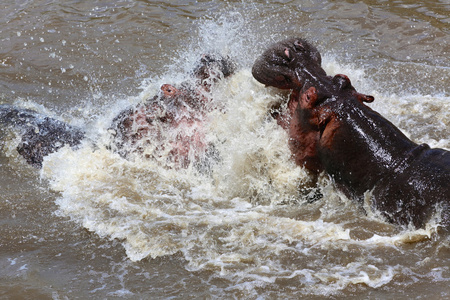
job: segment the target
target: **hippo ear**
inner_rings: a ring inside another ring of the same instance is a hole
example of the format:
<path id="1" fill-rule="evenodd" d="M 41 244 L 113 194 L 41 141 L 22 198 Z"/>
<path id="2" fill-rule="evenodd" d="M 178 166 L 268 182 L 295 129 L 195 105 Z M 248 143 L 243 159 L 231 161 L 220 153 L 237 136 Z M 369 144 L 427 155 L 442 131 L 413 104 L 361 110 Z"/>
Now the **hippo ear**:
<path id="1" fill-rule="evenodd" d="M 369 103 L 373 102 L 375 100 L 373 96 L 363 94 L 356 92 L 355 95 L 360 103 L 365 103 L 363 102 Z"/>
<path id="2" fill-rule="evenodd" d="M 362 94 L 356 91 L 354 87 L 353 87 L 349 78 L 345 75 L 341 74 L 338 74 L 334 76 L 332 80 L 334 85 L 340 90 L 349 89 L 353 91 L 352 93 L 357 99 L 360 103 L 370 103 L 374 101 L 374 97 L 369 95 Z"/>

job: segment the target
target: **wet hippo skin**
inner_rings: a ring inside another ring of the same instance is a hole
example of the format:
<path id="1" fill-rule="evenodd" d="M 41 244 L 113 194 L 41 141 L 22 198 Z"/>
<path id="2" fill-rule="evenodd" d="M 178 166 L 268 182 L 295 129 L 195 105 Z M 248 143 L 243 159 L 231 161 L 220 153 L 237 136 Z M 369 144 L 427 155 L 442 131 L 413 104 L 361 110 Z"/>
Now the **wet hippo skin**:
<path id="1" fill-rule="evenodd" d="M 450 225 L 450 152 L 442 149 L 432 149 L 426 144 L 419 145 L 411 141 L 393 124 L 364 103 L 374 101 L 374 98 L 357 92 L 346 75 L 328 76 L 322 68 L 320 55 L 316 48 L 303 39 L 293 38 L 274 44 L 257 59 L 252 70 L 253 76 L 261 83 L 283 89 L 292 89 L 286 111 L 275 115 L 279 124 L 287 130 L 290 138 L 289 145 L 296 163 L 306 168 L 314 175 L 324 171 L 332 177 L 337 187 L 350 197 L 362 203 L 366 192 L 371 191 L 371 205 L 380 212 L 390 222 L 405 225 L 411 224 L 422 228 L 438 208 L 441 213 L 441 225 L 449 231 Z"/>
<path id="2" fill-rule="evenodd" d="M 22 109 L 9 105 L 0 105 L 0 124 L 3 127 L 13 127 L 19 130 L 21 137 L 21 141 L 17 147 L 18 153 L 31 165 L 37 168 L 42 167 L 43 158 L 49 154 L 55 152 L 66 145 L 73 147 L 78 146 L 85 137 L 85 133 L 81 129 L 58 120 L 40 114 L 32 110 L 26 109 Z"/>
<path id="3" fill-rule="evenodd" d="M 162 85 L 158 94 L 144 102 L 123 111 L 114 119 L 110 128 L 112 135 L 114 148 L 122 157 L 127 157 L 131 153 L 140 153 L 158 160 L 167 157 L 166 163 L 170 166 L 186 168 L 192 161 L 202 163 L 201 160 L 210 155 L 214 152 L 214 146 L 205 141 L 207 113 L 216 108 L 212 102 L 210 91 L 212 84 L 231 75 L 234 71 L 235 65 L 230 59 L 217 55 L 204 55 L 197 66 L 190 74 L 186 81 L 176 86 L 168 84 Z M 155 150 L 145 154 L 150 145 Z"/>

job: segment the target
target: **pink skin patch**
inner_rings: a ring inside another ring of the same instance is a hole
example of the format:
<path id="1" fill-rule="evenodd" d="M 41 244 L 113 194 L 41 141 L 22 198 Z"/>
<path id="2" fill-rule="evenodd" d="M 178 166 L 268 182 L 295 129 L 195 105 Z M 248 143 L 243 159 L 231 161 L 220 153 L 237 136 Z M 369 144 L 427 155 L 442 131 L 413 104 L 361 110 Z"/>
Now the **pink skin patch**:
<path id="1" fill-rule="evenodd" d="M 156 160 L 169 167 L 186 168 L 194 161 L 203 160 L 206 153 L 212 146 L 206 141 L 206 125 L 209 121 L 208 113 L 219 108 L 213 104 L 210 92 L 213 84 L 223 78 L 230 76 L 234 71 L 233 63 L 226 58 L 205 55 L 190 75 L 189 80 L 183 83 L 177 88 L 169 84 L 162 85 L 159 94 L 153 98 L 124 111 L 116 118 L 111 128 L 114 132 L 114 145 L 121 156 L 126 157 L 133 153 Z"/>
<path id="2" fill-rule="evenodd" d="M 193 92 L 178 89 L 168 84 L 161 85 L 161 95 L 159 99 L 150 103 L 140 104 L 126 118 L 122 123 L 124 129 L 123 134 L 123 138 L 126 142 L 129 153 L 135 152 L 140 153 L 145 153 L 150 145 L 153 150 L 151 154 L 144 154 L 148 157 L 160 159 L 167 156 L 168 162 L 176 168 L 187 168 L 192 160 L 198 160 L 206 151 L 209 145 L 205 142 L 206 138 L 205 124 L 208 120 L 206 115 L 210 108 L 204 105 L 213 99 L 207 98 L 202 90 Z"/>

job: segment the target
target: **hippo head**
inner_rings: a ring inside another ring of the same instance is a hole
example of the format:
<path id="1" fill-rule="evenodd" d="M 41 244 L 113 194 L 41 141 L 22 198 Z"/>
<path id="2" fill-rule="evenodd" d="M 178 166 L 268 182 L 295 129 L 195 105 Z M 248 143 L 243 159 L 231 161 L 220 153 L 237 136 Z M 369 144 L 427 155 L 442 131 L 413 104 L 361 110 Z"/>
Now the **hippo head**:
<path id="1" fill-rule="evenodd" d="M 348 136 L 345 134 L 340 134 L 343 129 L 341 127 L 341 120 L 349 117 L 348 113 L 364 106 L 363 102 L 371 102 L 375 99 L 371 96 L 358 93 L 353 87 L 348 77 L 344 75 L 339 74 L 326 81 L 315 82 L 311 81 L 307 81 L 296 98 L 295 109 L 292 114 L 288 130 L 289 134 L 289 145 L 296 163 L 315 173 L 321 172 L 326 166 L 319 154 L 321 150 L 334 147 L 336 136 Z"/>
<path id="2" fill-rule="evenodd" d="M 220 55 L 216 54 L 204 54 L 197 65 L 192 72 L 193 76 L 203 81 L 210 78 L 214 80 L 220 79 L 222 77 L 226 78 L 235 72 L 236 67 L 232 60 L 228 57 L 224 57 Z"/>
<path id="3" fill-rule="evenodd" d="M 263 84 L 283 89 L 300 89 L 310 77 L 316 78 L 327 76 L 321 65 L 321 56 L 317 49 L 305 40 L 300 38 L 291 38 L 272 45 L 255 61 L 252 71 L 254 78 Z"/>

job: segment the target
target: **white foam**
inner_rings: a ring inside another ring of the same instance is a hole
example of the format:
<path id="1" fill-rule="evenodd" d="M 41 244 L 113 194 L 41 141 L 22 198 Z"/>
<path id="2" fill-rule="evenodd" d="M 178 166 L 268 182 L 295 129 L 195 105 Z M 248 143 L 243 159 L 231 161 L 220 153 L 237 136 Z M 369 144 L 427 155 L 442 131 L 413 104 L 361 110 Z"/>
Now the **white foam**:
<path id="1" fill-rule="evenodd" d="M 51 188 L 62 193 L 57 202 L 60 212 L 99 236 L 120 241 L 123 245 L 130 260 L 135 261 L 180 253 L 185 257 L 188 270 L 209 270 L 218 276 L 231 279 L 235 285 L 229 289 L 251 290 L 258 286 L 274 283 L 278 279 L 296 279 L 301 285 L 317 294 L 329 295 L 351 284 L 363 284 L 375 288 L 388 284 L 402 269 L 389 266 L 376 265 L 378 257 L 364 257 L 364 253 L 378 247 L 396 247 L 403 244 L 428 238 L 435 232 L 431 229 L 380 234 L 364 239 L 353 238 L 352 231 L 358 229 L 347 225 L 355 215 L 370 224 L 385 224 L 374 215 L 366 217 L 330 186 L 324 186 L 325 199 L 319 204 L 305 205 L 299 197 L 298 188 L 310 180 L 304 169 L 295 166 L 290 157 L 286 134 L 267 114 L 270 103 L 281 101 L 283 95 L 256 82 L 251 76 L 248 56 L 240 60 L 236 74 L 215 86 L 212 92 L 213 99 L 221 109 L 211 112 L 209 117 L 207 140 L 215 144 L 221 159 L 212 166 L 211 175 L 200 174 L 195 168 L 179 169 L 168 168 L 157 161 L 136 157 L 132 160 L 125 159 L 107 149 L 109 138 L 107 129 L 113 116 L 126 107 L 145 100 L 154 95 L 162 83 L 178 83 L 184 80 L 185 72 L 191 69 L 204 49 L 212 49 L 235 58 L 247 53 L 239 16 L 234 16 L 231 21 L 207 22 L 199 30 L 200 40 L 162 76 L 143 82 L 143 92 L 138 96 L 118 100 L 111 111 L 97 117 L 90 136 L 97 137 L 96 146 L 85 142 L 78 151 L 66 147 L 45 158 L 41 176 L 49 180 Z M 340 65 L 329 57 L 324 60 L 328 73 L 350 73 L 354 85 L 363 87 L 367 93 L 377 93 L 376 89 L 363 85 L 367 75 L 363 71 L 350 66 Z M 316 253 L 339 250 L 345 253 L 353 247 L 362 252 L 357 261 L 342 264 L 315 257 L 316 265 L 306 263 Z M 395 119 L 400 100 L 394 95 L 383 96 L 378 99 L 379 107 L 389 103 L 383 110 Z M 299 266 L 285 262 L 287 254 L 306 261 L 305 265 Z M 436 112 L 444 127 L 448 125 L 446 119 L 449 110 Z M 426 140 L 435 145 L 448 145 L 448 137 L 442 141 Z M 416 108 L 426 114 L 431 113 L 416 100 Z M 433 96 L 431 101 L 449 101 L 446 97 Z M 116 295 L 128 295 L 128 290 L 118 290 Z M 407 130 L 412 130 L 413 123 L 404 123 Z M 356 211 L 348 216 L 348 208 Z"/>

